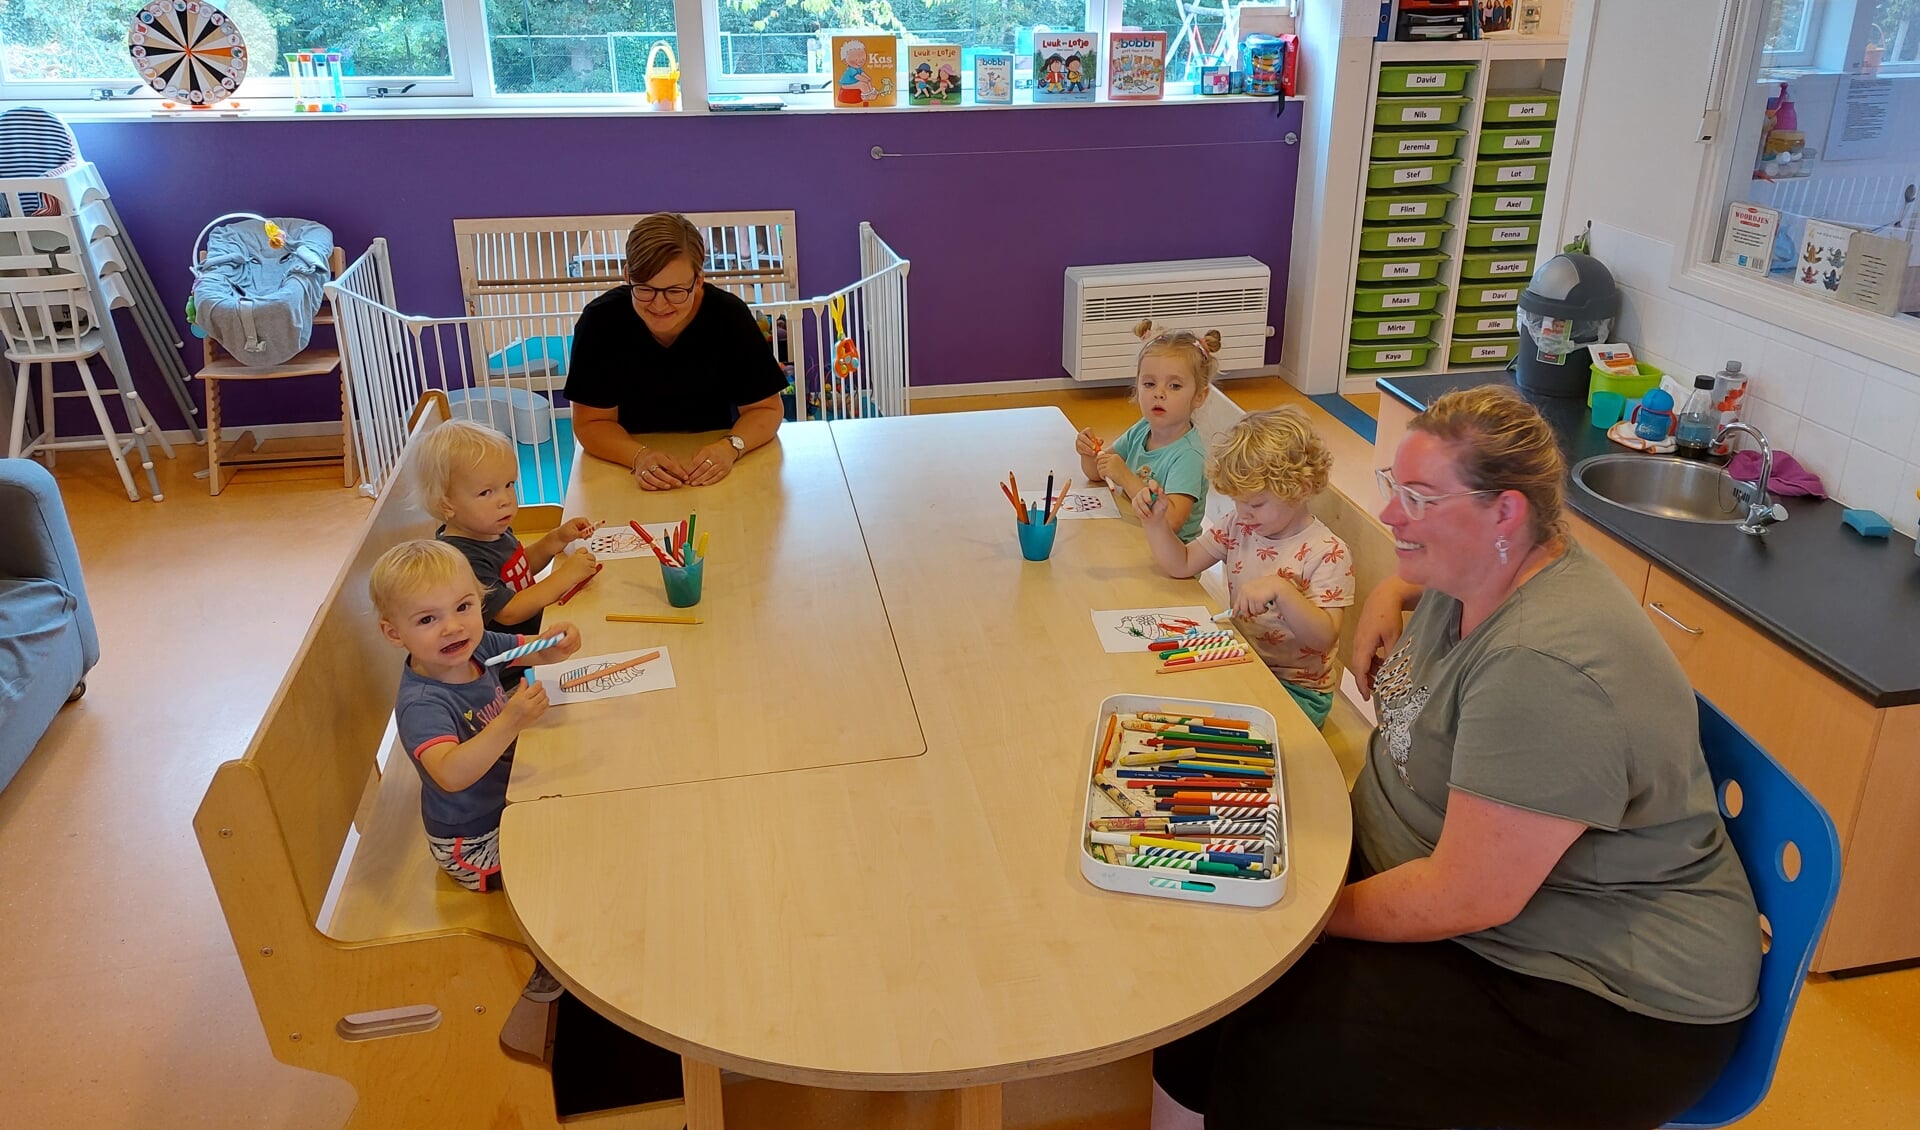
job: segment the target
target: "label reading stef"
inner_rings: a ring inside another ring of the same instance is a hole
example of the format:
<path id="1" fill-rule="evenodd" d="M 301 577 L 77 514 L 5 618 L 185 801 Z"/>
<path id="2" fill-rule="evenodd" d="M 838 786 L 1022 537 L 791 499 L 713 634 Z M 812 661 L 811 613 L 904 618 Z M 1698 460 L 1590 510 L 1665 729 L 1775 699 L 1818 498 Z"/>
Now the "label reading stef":
<path id="1" fill-rule="evenodd" d="M 1499 182 L 1525 182 L 1534 180 L 1536 167 L 1531 165 L 1515 166 L 1502 168 L 1497 171 L 1496 177 Z"/>
<path id="2" fill-rule="evenodd" d="M 1430 181 L 1434 178 L 1434 167 L 1429 165 L 1424 165 L 1403 169 L 1396 169 L 1393 174 L 1393 183 L 1398 184 L 1418 183 Z"/>
<path id="3" fill-rule="evenodd" d="M 1390 217 L 1423 217 L 1427 214 L 1429 206 L 1427 202 L 1415 202 L 1411 203 L 1390 203 L 1387 210 Z"/>

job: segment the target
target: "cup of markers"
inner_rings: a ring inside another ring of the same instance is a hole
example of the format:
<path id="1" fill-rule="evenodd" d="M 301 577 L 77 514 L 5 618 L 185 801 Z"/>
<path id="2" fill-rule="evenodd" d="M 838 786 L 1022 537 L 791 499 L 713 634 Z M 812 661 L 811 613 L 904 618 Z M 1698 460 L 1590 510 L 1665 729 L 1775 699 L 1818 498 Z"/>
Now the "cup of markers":
<path id="1" fill-rule="evenodd" d="M 1031 507 L 1022 502 L 1015 475 L 1010 471 L 1007 481 L 998 485 L 1015 510 L 1017 518 L 1016 532 L 1022 555 L 1027 561 L 1042 562 L 1050 559 L 1058 526 L 1057 515 L 1073 483 L 1069 480 L 1056 496 L 1054 492 L 1054 476 L 1049 472 L 1046 490 L 1038 507 Z"/>
<path id="2" fill-rule="evenodd" d="M 697 533 L 697 514 L 691 514 L 662 538 L 657 540 L 636 520 L 629 524 L 654 553 L 660 564 L 663 582 L 669 605 L 679 608 L 691 607 L 699 604 L 703 591 L 703 576 L 708 536 L 705 532 Z"/>

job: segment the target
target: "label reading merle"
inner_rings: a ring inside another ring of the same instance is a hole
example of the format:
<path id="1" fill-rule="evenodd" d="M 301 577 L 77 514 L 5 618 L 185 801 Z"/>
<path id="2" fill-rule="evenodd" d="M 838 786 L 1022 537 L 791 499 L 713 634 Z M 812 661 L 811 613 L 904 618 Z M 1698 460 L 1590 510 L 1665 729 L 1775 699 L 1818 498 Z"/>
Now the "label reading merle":
<path id="1" fill-rule="evenodd" d="M 1427 233 L 1415 231 L 1416 232 L 1395 232 L 1389 234 L 1387 241 L 1389 247 L 1398 248 L 1419 248 L 1424 246 L 1428 237 Z"/>
<path id="2" fill-rule="evenodd" d="M 1409 107 L 1402 110 L 1400 121 L 1405 122 L 1437 122 L 1441 121 L 1442 111 L 1440 107 L 1422 106 L 1420 107 Z"/>
<path id="3" fill-rule="evenodd" d="M 1518 242 L 1527 241 L 1532 238 L 1532 228 L 1527 226 L 1493 228 L 1491 239 L 1495 242 Z"/>
<path id="4" fill-rule="evenodd" d="M 1393 184 L 1403 184 L 1429 182 L 1433 179 L 1435 170 L 1433 166 L 1417 166 L 1412 168 L 1396 169 L 1393 174 L 1392 178 Z"/>
<path id="5" fill-rule="evenodd" d="M 1413 359 L 1413 351 L 1405 349 L 1376 351 L 1374 358 L 1375 364 L 1388 364 L 1409 361 Z"/>
<path id="6" fill-rule="evenodd" d="M 1417 138 L 1398 140 L 1396 152 L 1400 155 L 1418 155 L 1437 154 L 1439 147 L 1438 140 L 1430 138 Z"/>
<path id="7" fill-rule="evenodd" d="M 1420 272 L 1420 264 L 1414 263 L 1393 263 L 1384 265 L 1381 273 L 1383 278 L 1406 278 L 1417 277 Z"/>
<path id="8" fill-rule="evenodd" d="M 1429 206 L 1428 202 L 1415 202 L 1411 203 L 1390 203 L 1387 210 L 1389 217 L 1423 217 L 1427 214 Z"/>
<path id="9" fill-rule="evenodd" d="M 1501 182 L 1522 182 L 1535 180 L 1536 166 L 1531 165 L 1506 167 L 1499 169 L 1496 175 L 1496 179 Z"/>
<path id="10" fill-rule="evenodd" d="M 1502 196 L 1496 198 L 1494 208 L 1495 212 L 1523 212 L 1532 210 L 1535 198 L 1531 196 Z"/>
<path id="11" fill-rule="evenodd" d="M 1381 304 L 1385 308 L 1408 308 L 1418 306 L 1422 295 L 1416 292 L 1390 294 L 1383 296 Z"/>
<path id="12" fill-rule="evenodd" d="M 1509 151 L 1518 150 L 1533 150 L 1542 148 L 1545 136 L 1537 134 L 1517 134 L 1504 137 L 1502 141 L 1502 148 Z"/>
<path id="13" fill-rule="evenodd" d="M 1522 119 L 1531 118 L 1542 118 L 1546 116 L 1548 109 L 1548 103 L 1517 103 L 1509 105 L 1509 117 Z"/>

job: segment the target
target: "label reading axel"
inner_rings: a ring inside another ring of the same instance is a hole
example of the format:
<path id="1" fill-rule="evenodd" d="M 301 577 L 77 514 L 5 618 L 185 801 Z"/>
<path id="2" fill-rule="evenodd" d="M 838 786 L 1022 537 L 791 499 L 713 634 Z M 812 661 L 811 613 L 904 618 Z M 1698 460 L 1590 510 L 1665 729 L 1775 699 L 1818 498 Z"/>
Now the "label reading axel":
<path id="1" fill-rule="evenodd" d="M 1424 246 L 1428 238 L 1427 233 L 1416 231 L 1412 232 L 1398 232 L 1390 233 L 1387 240 L 1389 247 L 1402 248 L 1418 248 Z"/>
<path id="2" fill-rule="evenodd" d="M 1527 182 L 1536 179 L 1535 171 L 1537 166 L 1528 165 L 1524 166 L 1514 166 L 1502 168 L 1497 171 L 1496 179 L 1501 182 Z"/>
<path id="3" fill-rule="evenodd" d="M 1502 144 L 1503 150 L 1533 150 L 1543 148 L 1544 136 L 1539 134 L 1516 134 L 1503 138 Z"/>
<path id="4" fill-rule="evenodd" d="M 1414 155 L 1437 154 L 1439 147 L 1438 140 L 1430 138 L 1417 138 L 1398 140 L 1396 152 L 1400 155 Z"/>
<path id="5" fill-rule="evenodd" d="M 1394 184 L 1422 183 L 1433 180 L 1435 170 L 1433 166 L 1423 166 L 1395 170 L 1392 179 Z"/>
<path id="6" fill-rule="evenodd" d="M 1532 233 L 1532 228 L 1527 226 L 1519 226 L 1515 227 L 1497 227 L 1493 229 L 1491 237 L 1494 242 L 1521 242 L 1531 239 Z"/>
<path id="7" fill-rule="evenodd" d="M 1421 299 L 1421 294 L 1417 292 L 1391 294 L 1383 296 L 1381 305 L 1385 308 L 1408 308 L 1417 306 Z"/>
<path id="8" fill-rule="evenodd" d="M 1376 351 L 1374 358 L 1375 364 L 1390 364 L 1413 360 L 1413 351 L 1405 349 Z"/>
<path id="9" fill-rule="evenodd" d="M 1420 264 L 1414 263 L 1393 263 L 1382 266 L 1382 278 L 1405 278 L 1418 277 L 1420 270 Z"/>
<path id="10" fill-rule="evenodd" d="M 1414 203 L 1393 203 L 1388 206 L 1388 215 L 1392 217 L 1423 217 L 1427 214 L 1429 206 L 1428 202 L 1416 202 Z"/>
<path id="11" fill-rule="evenodd" d="M 1533 210 L 1533 205 L 1536 198 L 1532 196 L 1502 196 L 1496 198 L 1494 208 L 1495 212 L 1523 212 Z"/>
<path id="12" fill-rule="evenodd" d="M 1438 107 L 1424 106 L 1422 107 L 1409 107 L 1402 110 L 1400 121 L 1405 122 L 1439 122 L 1443 111 Z"/>

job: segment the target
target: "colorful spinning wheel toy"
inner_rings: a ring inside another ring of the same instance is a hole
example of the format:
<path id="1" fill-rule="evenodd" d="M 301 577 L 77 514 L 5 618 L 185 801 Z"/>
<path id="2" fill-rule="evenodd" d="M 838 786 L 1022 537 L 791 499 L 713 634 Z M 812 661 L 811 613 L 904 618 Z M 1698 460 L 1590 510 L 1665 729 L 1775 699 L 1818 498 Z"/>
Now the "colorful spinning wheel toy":
<path id="1" fill-rule="evenodd" d="M 154 0 L 137 10 L 127 39 L 134 66 L 147 85 L 164 96 L 201 108 L 210 107 L 231 97 L 247 75 L 248 53 L 237 25 L 220 9 L 202 0 Z"/>

